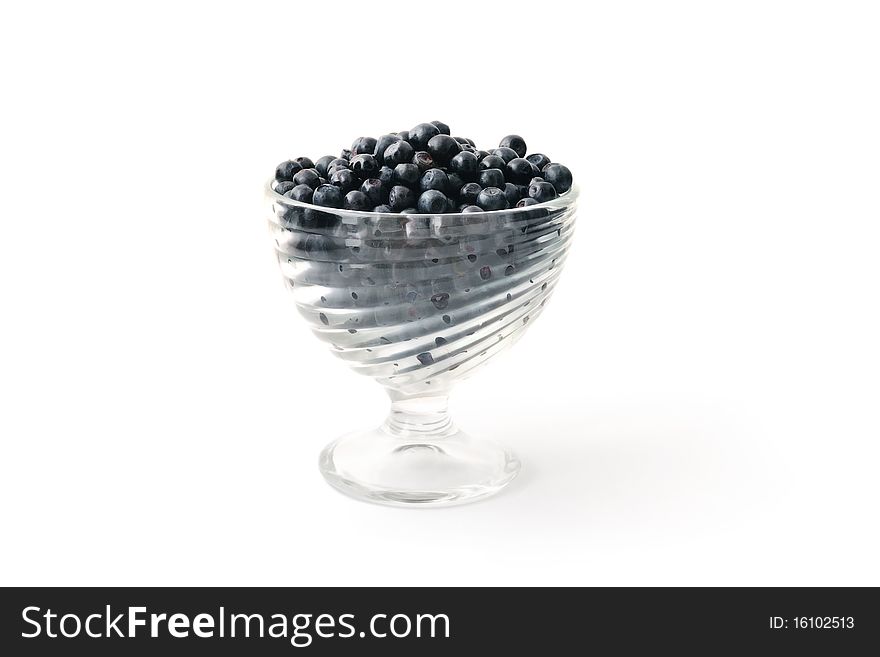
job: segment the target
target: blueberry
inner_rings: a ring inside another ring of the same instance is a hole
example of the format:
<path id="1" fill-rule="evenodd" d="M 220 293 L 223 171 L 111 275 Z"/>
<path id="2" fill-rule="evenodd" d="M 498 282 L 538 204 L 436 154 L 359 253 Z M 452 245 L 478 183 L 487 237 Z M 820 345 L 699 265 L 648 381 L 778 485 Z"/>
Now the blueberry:
<path id="1" fill-rule="evenodd" d="M 284 195 L 294 200 L 305 203 L 312 203 L 314 191 L 310 186 L 303 184 L 295 186 L 291 189 L 287 191 Z"/>
<path id="2" fill-rule="evenodd" d="M 460 143 L 461 148 L 462 152 L 465 152 L 476 153 L 477 149 L 469 144 L 465 143 Z"/>
<path id="3" fill-rule="evenodd" d="M 537 205 L 539 203 L 533 198 L 527 197 L 519 200 L 516 205 L 517 208 L 526 207 L 533 205 Z"/>
<path id="4" fill-rule="evenodd" d="M 343 205 L 343 193 L 338 187 L 331 185 L 322 185 L 314 190 L 312 203 L 319 206 L 334 208 L 341 208 Z"/>
<path id="5" fill-rule="evenodd" d="M 412 187 L 418 183 L 421 173 L 418 166 L 409 162 L 396 165 L 393 171 L 393 177 L 392 182 Z"/>
<path id="6" fill-rule="evenodd" d="M 439 130 L 440 134 L 445 135 L 450 135 L 450 127 L 446 124 L 440 121 L 431 121 L 431 125 L 432 124 Z"/>
<path id="7" fill-rule="evenodd" d="M 553 185 L 548 182 L 537 182 L 529 185 L 528 191 L 529 197 L 534 199 L 539 203 L 541 203 L 555 199 L 557 197 L 557 193 Z"/>
<path id="8" fill-rule="evenodd" d="M 528 184 L 524 185 L 516 185 L 518 192 L 519 197 L 522 198 L 527 198 L 528 196 Z"/>
<path id="9" fill-rule="evenodd" d="M 319 185 L 322 184 L 328 184 L 329 182 L 327 179 L 321 176 L 319 176 Z"/>
<path id="10" fill-rule="evenodd" d="M 484 210 L 498 210 L 507 209 L 508 205 L 506 196 L 502 190 L 496 187 L 487 187 L 481 191 L 478 195 L 476 204 Z"/>
<path id="11" fill-rule="evenodd" d="M 405 209 L 400 211 L 401 214 L 415 214 L 419 213 L 417 207 L 409 207 Z"/>
<path id="12" fill-rule="evenodd" d="M 409 141 L 416 150 L 425 150 L 430 139 L 440 133 L 439 129 L 434 125 L 430 123 L 420 123 L 409 131 Z"/>
<path id="13" fill-rule="evenodd" d="M 315 164 L 311 159 L 307 157 L 301 156 L 294 159 L 303 169 L 315 168 Z"/>
<path id="14" fill-rule="evenodd" d="M 496 155 L 488 155 L 480 160 L 479 167 L 480 170 L 489 169 L 498 169 L 503 171 L 506 166 L 506 162 L 500 157 Z"/>
<path id="15" fill-rule="evenodd" d="M 370 137 L 359 137 L 352 142 L 351 153 L 352 155 L 365 154 L 373 154 L 377 144 L 377 139 Z"/>
<path id="16" fill-rule="evenodd" d="M 437 190 L 445 193 L 449 188 L 449 183 L 447 175 L 443 170 L 437 168 L 433 168 L 424 172 L 420 180 L 419 184 L 421 191 L 433 190 Z"/>
<path id="17" fill-rule="evenodd" d="M 295 187 L 295 183 L 289 180 L 285 180 L 277 183 L 274 188 L 274 191 L 278 194 L 283 195 L 287 192 Z"/>
<path id="18" fill-rule="evenodd" d="M 491 187 L 503 188 L 505 184 L 505 180 L 504 175 L 501 169 L 493 168 L 480 171 L 478 180 L 480 185 L 484 188 Z"/>
<path id="19" fill-rule="evenodd" d="M 521 198 L 518 187 L 517 185 L 508 182 L 503 186 L 503 190 L 506 198 L 508 202 L 508 207 L 514 207 L 515 205 Z"/>
<path id="20" fill-rule="evenodd" d="M 353 156 L 350 162 L 350 167 L 353 173 L 363 180 L 373 177 L 378 171 L 380 166 L 372 154 L 358 154 Z"/>
<path id="21" fill-rule="evenodd" d="M 509 161 L 506 166 L 506 179 L 511 182 L 518 184 L 524 184 L 528 182 L 539 173 L 539 169 L 525 158 L 518 157 Z"/>
<path id="22" fill-rule="evenodd" d="M 328 167 L 335 158 L 332 156 L 328 155 L 322 157 L 317 160 L 314 167 L 318 172 L 322 176 L 327 177 L 328 173 Z"/>
<path id="23" fill-rule="evenodd" d="M 332 173 L 332 168 L 338 167 L 349 168 L 349 160 L 342 158 L 334 158 L 327 164 L 327 173 Z"/>
<path id="24" fill-rule="evenodd" d="M 404 130 L 397 133 L 396 133 L 400 138 L 400 139 L 408 142 L 409 140 L 409 131 Z"/>
<path id="25" fill-rule="evenodd" d="M 417 151 L 412 158 L 412 163 L 418 166 L 419 170 L 423 172 L 434 167 L 434 162 L 432 156 L 427 151 Z"/>
<path id="26" fill-rule="evenodd" d="M 558 194 L 562 194 L 568 191 L 572 185 L 572 175 L 570 170 L 564 165 L 556 163 L 552 163 L 545 166 L 542 170 L 542 174 L 546 181 L 552 185 Z"/>
<path id="27" fill-rule="evenodd" d="M 459 200 L 473 206 L 482 188 L 478 183 L 470 182 L 461 187 L 458 193 Z"/>
<path id="28" fill-rule="evenodd" d="M 384 203 L 386 195 L 386 189 L 381 180 L 375 178 L 371 178 L 364 181 L 359 190 L 368 196 L 372 205 L 379 205 Z"/>
<path id="29" fill-rule="evenodd" d="M 542 177 L 540 176 L 534 176 L 529 182 L 529 184 L 536 182 L 543 182 L 547 181 Z"/>
<path id="30" fill-rule="evenodd" d="M 459 174 L 464 180 L 473 181 L 476 177 L 479 167 L 479 162 L 475 154 L 466 151 L 462 151 L 453 157 L 449 162 L 449 170 Z"/>
<path id="31" fill-rule="evenodd" d="M 350 160 L 352 153 L 349 149 L 344 149 L 341 151 L 340 158 L 347 160 Z"/>
<path id="32" fill-rule="evenodd" d="M 490 153 L 484 150 L 477 149 L 476 151 L 475 149 L 475 156 L 476 154 L 478 160 L 481 161 L 490 155 Z"/>
<path id="33" fill-rule="evenodd" d="M 441 134 L 435 136 L 430 139 L 427 145 L 428 152 L 430 152 L 435 162 L 444 165 L 448 163 L 451 159 L 461 151 L 461 145 L 450 136 L 446 134 Z"/>
<path id="34" fill-rule="evenodd" d="M 462 213 L 467 213 L 484 212 L 483 208 L 480 207 L 476 205 L 469 205 L 465 207 L 464 207 L 462 211 Z"/>
<path id="35" fill-rule="evenodd" d="M 401 185 L 394 185 L 389 192 L 389 198 L 388 205 L 395 211 L 399 211 L 411 207 L 416 204 L 417 200 L 416 193 L 408 187 Z"/>
<path id="36" fill-rule="evenodd" d="M 457 196 L 458 192 L 465 183 L 466 182 L 461 176 L 454 172 L 447 172 L 447 177 L 448 181 L 447 190 L 448 195 L 453 196 Z"/>
<path id="37" fill-rule="evenodd" d="M 470 207 L 470 204 L 466 202 L 462 202 L 464 203 L 459 203 L 457 206 L 457 210 L 459 213 L 464 212 L 465 208 Z"/>
<path id="38" fill-rule="evenodd" d="M 454 139 L 463 145 L 467 144 L 469 146 L 473 148 L 475 145 L 474 141 L 469 138 L 461 137 L 454 137 Z"/>
<path id="39" fill-rule="evenodd" d="M 294 160 L 288 160 L 281 163 L 276 167 L 275 180 L 280 181 L 287 181 L 292 180 L 295 174 L 302 170 L 302 166 Z"/>
<path id="40" fill-rule="evenodd" d="M 344 168 L 338 168 L 330 175 L 330 184 L 340 188 L 344 194 L 345 193 L 356 188 L 360 182 L 355 174 L 349 170 Z"/>
<path id="41" fill-rule="evenodd" d="M 373 153 L 374 157 L 381 163 L 384 163 L 384 154 L 387 148 L 393 144 L 401 141 L 399 136 L 391 134 L 387 134 L 379 137 L 374 148 Z"/>
<path id="42" fill-rule="evenodd" d="M 436 214 L 445 212 L 447 209 L 447 198 L 442 192 L 435 190 L 429 190 L 424 192 L 419 196 L 417 206 L 419 212 L 425 214 Z"/>
<path id="43" fill-rule="evenodd" d="M 319 179 L 320 177 L 315 169 L 302 169 L 293 176 L 293 182 L 298 185 L 302 184 L 306 184 L 314 189 L 318 187 L 320 183 Z"/>
<path id="44" fill-rule="evenodd" d="M 415 151 L 411 145 L 406 140 L 402 140 L 389 145 L 384 152 L 384 163 L 389 166 L 395 166 L 402 163 L 408 163 L 412 161 Z"/>
<path id="45" fill-rule="evenodd" d="M 391 207 L 385 204 L 381 204 L 383 205 L 378 205 L 373 208 L 371 212 L 378 213 L 392 213 L 394 212 Z"/>
<path id="46" fill-rule="evenodd" d="M 389 189 L 391 185 L 393 180 L 394 170 L 390 167 L 386 166 L 382 166 L 379 170 L 375 177 L 382 181 L 384 185 Z"/>
<path id="47" fill-rule="evenodd" d="M 545 155 L 540 153 L 535 153 L 530 155 L 525 158 L 532 163 L 540 170 L 552 161 Z"/>
<path id="48" fill-rule="evenodd" d="M 364 211 L 368 210 L 373 206 L 366 194 L 358 190 L 349 191 L 345 196 L 343 206 L 345 210 Z"/>
<path id="49" fill-rule="evenodd" d="M 516 152 L 517 156 L 521 158 L 524 158 L 527 151 L 527 147 L 523 138 L 517 135 L 508 135 L 501 140 L 498 147 L 509 148 Z"/>
<path id="50" fill-rule="evenodd" d="M 422 365 L 426 366 L 430 365 L 434 363 L 433 357 L 430 352 L 424 352 L 417 355 L 417 359 Z"/>
<path id="51" fill-rule="evenodd" d="M 502 158 L 504 161 L 506 163 L 519 156 L 513 149 L 506 147 L 500 147 L 493 150 L 492 153 Z"/>

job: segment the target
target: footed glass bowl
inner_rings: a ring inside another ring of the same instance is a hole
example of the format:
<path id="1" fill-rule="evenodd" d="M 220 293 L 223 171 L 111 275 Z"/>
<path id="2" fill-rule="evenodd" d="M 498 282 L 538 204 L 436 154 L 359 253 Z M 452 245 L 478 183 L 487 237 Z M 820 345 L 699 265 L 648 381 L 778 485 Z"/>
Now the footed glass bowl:
<path id="1" fill-rule="evenodd" d="M 456 381 L 466 377 L 516 340 L 539 315 L 559 279 L 573 233 L 578 187 L 552 201 L 522 208 L 475 213 L 423 214 L 374 213 L 329 209 L 295 201 L 274 192 L 272 180 L 265 189 L 272 211 L 269 223 L 284 281 L 314 333 L 354 369 L 379 381 L 391 398 L 390 414 L 381 427 L 346 435 L 329 444 L 320 455 L 320 469 L 329 483 L 352 497 L 399 506 L 443 506 L 473 501 L 496 493 L 513 479 L 521 466 L 516 456 L 499 445 L 469 436 L 454 426 L 447 409 L 448 394 Z"/>

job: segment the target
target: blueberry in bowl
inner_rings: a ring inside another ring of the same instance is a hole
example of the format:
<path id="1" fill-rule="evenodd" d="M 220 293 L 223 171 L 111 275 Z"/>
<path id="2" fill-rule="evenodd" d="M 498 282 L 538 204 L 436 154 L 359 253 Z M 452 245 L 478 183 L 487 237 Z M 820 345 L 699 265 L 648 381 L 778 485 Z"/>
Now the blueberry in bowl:
<path id="1" fill-rule="evenodd" d="M 471 437 L 454 426 L 447 409 L 447 397 L 457 381 L 468 376 L 520 338 L 542 312 L 561 275 L 573 234 L 578 193 L 569 169 L 542 153 L 530 154 L 524 138 L 511 134 L 493 148 L 478 149 L 475 141 L 454 135 L 444 122 L 420 122 L 413 129 L 354 139 L 341 157 L 293 158 L 280 164 L 265 188 L 271 211 L 269 225 L 283 278 L 299 310 L 318 338 L 357 371 L 379 381 L 391 399 L 391 413 L 380 428 L 352 433 L 329 444 L 320 455 L 320 471 L 332 486 L 358 499 L 399 506 L 446 506 L 480 499 L 502 490 L 519 471 L 519 461 L 510 451 L 489 441 Z"/>

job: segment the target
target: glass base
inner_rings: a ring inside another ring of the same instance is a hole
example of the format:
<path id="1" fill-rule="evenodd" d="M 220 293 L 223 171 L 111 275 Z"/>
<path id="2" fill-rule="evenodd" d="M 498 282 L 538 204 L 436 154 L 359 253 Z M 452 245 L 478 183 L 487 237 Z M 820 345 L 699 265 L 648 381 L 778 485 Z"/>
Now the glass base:
<path id="1" fill-rule="evenodd" d="M 520 462 L 512 453 L 491 442 L 475 439 L 455 428 L 446 412 L 445 398 L 427 400 L 423 399 L 393 403 L 391 415 L 383 426 L 373 430 L 345 435 L 326 447 L 320 456 L 320 469 L 328 483 L 351 497 L 380 504 L 409 507 L 432 507 L 457 505 L 483 499 L 500 491 L 515 477 L 520 468 Z"/>

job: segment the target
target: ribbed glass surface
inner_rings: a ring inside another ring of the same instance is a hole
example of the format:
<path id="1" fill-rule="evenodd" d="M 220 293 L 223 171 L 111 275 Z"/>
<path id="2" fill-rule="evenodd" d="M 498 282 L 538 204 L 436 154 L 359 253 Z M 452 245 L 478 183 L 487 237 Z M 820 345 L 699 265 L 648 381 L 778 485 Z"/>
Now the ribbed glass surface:
<path id="1" fill-rule="evenodd" d="M 573 234 L 577 194 L 576 188 L 556 200 L 536 206 L 491 212 L 430 215 L 377 214 L 325 209 L 293 201 L 274 192 L 269 184 L 267 191 L 272 207 L 270 222 L 279 264 L 299 309 L 317 335 L 356 370 L 372 377 L 401 396 L 417 396 L 447 390 L 454 379 L 462 378 L 517 339 L 540 314 L 559 277 Z"/>

